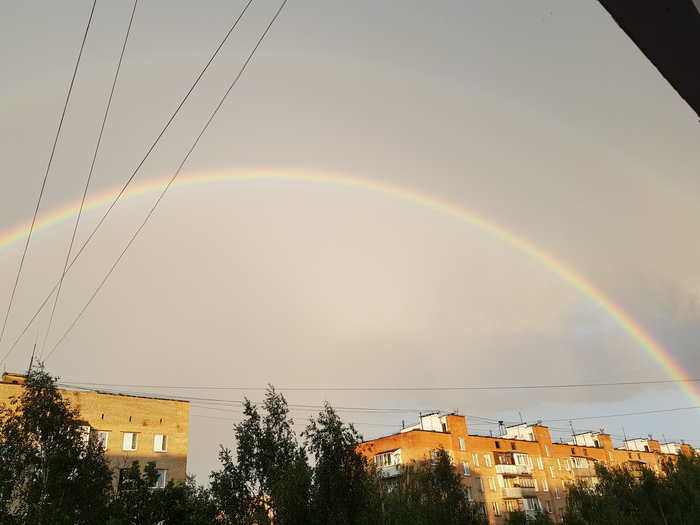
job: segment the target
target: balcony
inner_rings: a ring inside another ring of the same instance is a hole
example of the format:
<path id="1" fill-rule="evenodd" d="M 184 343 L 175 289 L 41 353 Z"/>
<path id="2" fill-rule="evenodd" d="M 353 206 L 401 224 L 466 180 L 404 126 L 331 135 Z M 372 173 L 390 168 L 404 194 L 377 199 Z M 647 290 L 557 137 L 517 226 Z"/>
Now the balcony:
<path id="1" fill-rule="evenodd" d="M 497 464 L 496 467 L 496 473 L 505 476 L 531 475 L 531 469 L 529 466 L 521 465 Z"/>
<path id="2" fill-rule="evenodd" d="M 534 487 L 506 487 L 501 489 L 501 494 L 503 499 L 509 499 L 532 498 L 536 497 L 536 492 Z"/>
<path id="3" fill-rule="evenodd" d="M 380 478 L 392 478 L 398 476 L 400 472 L 401 465 L 389 465 L 387 466 L 381 467 L 377 469 L 377 473 Z"/>
<path id="4" fill-rule="evenodd" d="M 573 467 L 573 473 L 576 478 L 590 478 L 596 476 L 595 469 L 589 467 L 583 468 L 585 467 Z"/>

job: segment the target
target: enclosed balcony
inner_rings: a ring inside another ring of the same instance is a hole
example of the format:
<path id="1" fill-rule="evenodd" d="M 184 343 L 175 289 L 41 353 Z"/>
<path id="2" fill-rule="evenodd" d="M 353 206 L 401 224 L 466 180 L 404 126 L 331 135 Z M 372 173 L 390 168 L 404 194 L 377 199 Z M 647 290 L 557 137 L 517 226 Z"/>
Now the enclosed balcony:
<path id="1" fill-rule="evenodd" d="M 501 494 L 502 498 L 507 499 L 532 498 L 536 497 L 536 492 L 534 487 L 505 487 L 501 489 Z"/>
<path id="2" fill-rule="evenodd" d="M 510 476 L 531 475 L 531 468 L 525 465 L 503 464 L 496 464 L 496 473 L 507 477 Z"/>

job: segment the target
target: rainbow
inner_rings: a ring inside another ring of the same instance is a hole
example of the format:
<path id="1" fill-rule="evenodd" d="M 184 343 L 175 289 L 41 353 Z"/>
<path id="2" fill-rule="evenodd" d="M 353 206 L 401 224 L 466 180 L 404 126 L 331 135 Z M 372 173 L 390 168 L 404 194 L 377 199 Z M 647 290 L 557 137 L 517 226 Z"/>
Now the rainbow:
<path id="1" fill-rule="evenodd" d="M 183 189 L 196 186 L 237 182 L 287 182 L 295 184 L 304 183 L 338 187 L 376 194 L 410 203 L 466 223 L 502 241 L 543 265 L 590 299 L 622 328 L 653 358 L 690 398 L 696 404 L 700 404 L 700 395 L 683 369 L 644 326 L 595 285 L 554 257 L 517 234 L 484 217 L 444 200 L 404 187 L 360 177 L 309 171 L 264 169 L 259 168 L 239 171 L 218 171 L 199 174 L 182 174 L 170 185 L 170 190 Z M 76 215 L 79 209 L 79 201 L 41 215 L 37 220 L 34 231 L 39 232 Z M 150 180 L 130 186 L 123 194 L 122 200 L 163 192 L 171 177 Z M 26 222 L 0 235 L 0 251 L 8 248 L 28 235 L 30 223 Z M 120 189 L 110 189 L 92 197 L 86 203 L 84 211 L 94 210 L 112 203 Z"/>

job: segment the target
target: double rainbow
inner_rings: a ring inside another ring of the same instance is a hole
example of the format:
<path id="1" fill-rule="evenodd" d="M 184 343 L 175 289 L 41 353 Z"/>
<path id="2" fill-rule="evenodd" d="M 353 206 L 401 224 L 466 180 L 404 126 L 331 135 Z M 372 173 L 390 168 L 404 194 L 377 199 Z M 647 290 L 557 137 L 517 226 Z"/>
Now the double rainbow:
<path id="1" fill-rule="evenodd" d="M 258 169 L 233 172 L 227 171 L 180 175 L 172 184 L 170 189 L 184 189 L 194 186 L 236 182 L 279 182 L 302 183 L 332 186 L 372 193 L 407 202 L 425 208 L 466 223 L 504 242 L 542 264 L 590 299 L 622 328 L 654 359 L 688 396 L 696 404 L 700 404 L 700 395 L 683 369 L 670 354 L 639 322 L 594 284 L 534 244 L 515 233 L 482 216 L 444 200 L 407 188 L 361 177 L 296 170 L 273 170 Z M 33 231 L 38 232 L 76 215 L 79 208 L 79 203 L 72 203 L 40 216 Z M 131 185 L 121 197 L 127 199 L 160 192 L 167 186 L 169 178 L 161 178 Z M 0 235 L 0 251 L 7 248 L 28 236 L 30 223 L 26 222 Z M 109 190 L 92 197 L 85 204 L 84 211 L 96 209 L 112 203 L 119 190 Z"/>

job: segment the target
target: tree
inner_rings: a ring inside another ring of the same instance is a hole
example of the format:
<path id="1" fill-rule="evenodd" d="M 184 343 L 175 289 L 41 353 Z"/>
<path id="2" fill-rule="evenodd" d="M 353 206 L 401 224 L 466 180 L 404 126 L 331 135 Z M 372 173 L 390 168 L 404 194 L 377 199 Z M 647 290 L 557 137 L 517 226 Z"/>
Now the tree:
<path id="1" fill-rule="evenodd" d="M 554 523 L 548 514 L 541 511 L 537 511 L 534 516 L 528 516 L 526 512 L 519 510 L 508 513 L 503 525 L 553 525 Z"/>
<path id="2" fill-rule="evenodd" d="M 305 449 L 298 444 L 292 426 L 294 421 L 287 416 L 289 411 L 285 398 L 270 387 L 266 393 L 263 405 L 264 415 L 260 415 L 256 406 L 246 399 L 244 405 L 245 420 L 234 427 L 237 443 L 237 461 L 234 462 L 229 450 L 222 448 L 220 455 L 224 469 L 212 474 L 212 493 L 222 509 L 227 509 L 227 519 L 232 523 L 253 523 L 264 525 L 273 523 L 277 525 L 304 524 L 310 522 L 309 503 L 311 483 L 311 473 Z"/>
<path id="3" fill-rule="evenodd" d="M 314 457 L 312 497 L 312 518 L 318 525 L 359 525 L 380 523 L 381 517 L 378 478 L 367 458 L 356 450 L 362 439 L 351 424 L 344 424 L 330 405 L 326 403 L 316 419 L 311 419 L 304 433 L 306 446 Z"/>
<path id="4" fill-rule="evenodd" d="M 0 522 L 10 524 L 67 524 L 98 523 L 104 521 L 111 485 L 111 472 L 104 457 L 103 450 L 96 440 L 82 429 L 77 411 L 70 407 L 56 387 L 56 379 L 45 372 L 41 363 L 29 372 L 20 395 L 10 399 L 10 405 L 0 407 L 0 449 L 2 453 L 0 464 Z"/>
<path id="5" fill-rule="evenodd" d="M 186 483 L 175 483 L 171 479 L 164 488 L 153 489 L 159 476 L 155 462 L 149 462 L 142 471 L 138 461 L 133 461 L 131 467 L 122 471 L 119 487 L 110 507 L 110 519 L 107 525 L 201 525 L 213 523 L 218 511 L 208 491 L 196 485 L 193 478 L 188 478 Z"/>
<path id="6" fill-rule="evenodd" d="M 441 525 L 447 523 L 458 525 L 488 525 L 488 521 L 476 504 L 470 501 L 466 488 L 461 482 L 461 478 L 454 468 L 448 452 L 440 447 L 431 460 L 404 467 L 398 478 L 394 481 L 385 497 L 385 511 L 384 516 L 386 525 Z"/>
<path id="7" fill-rule="evenodd" d="M 688 525 L 700 523 L 700 458 L 694 454 L 680 455 L 675 460 L 664 463 L 660 475 L 645 467 L 633 471 L 624 466 L 616 467 L 596 466 L 596 471 L 599 481 L 595 486 L 580 483 L 570 486 L 565 523 L 570 525 Z"/>

